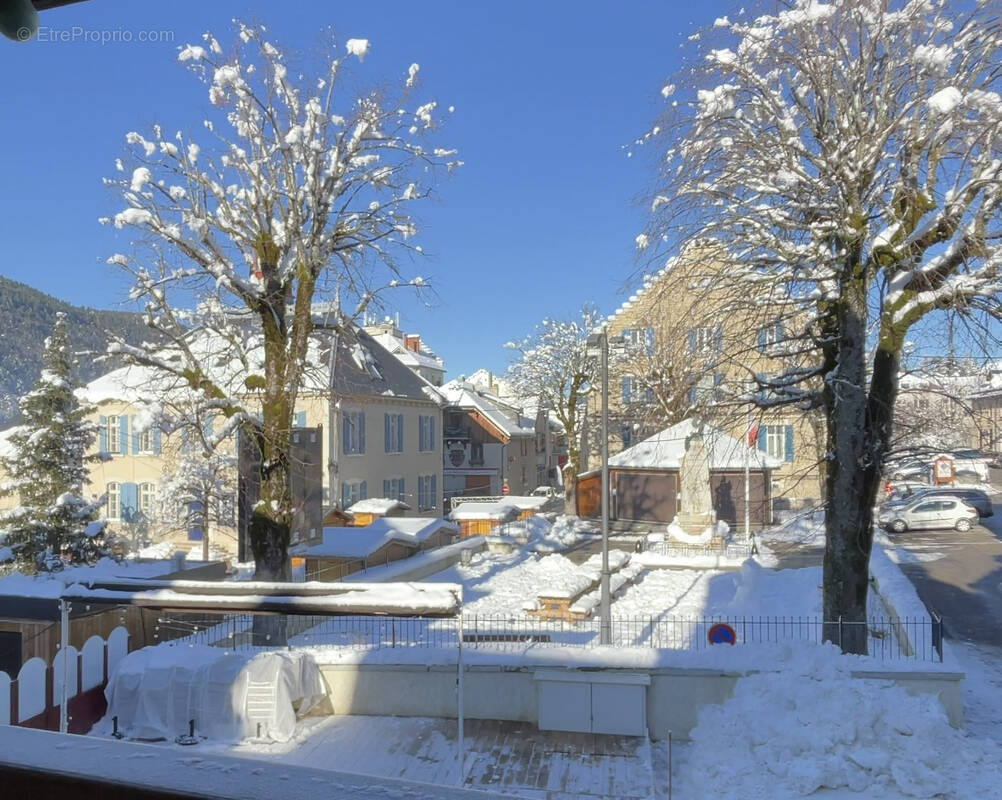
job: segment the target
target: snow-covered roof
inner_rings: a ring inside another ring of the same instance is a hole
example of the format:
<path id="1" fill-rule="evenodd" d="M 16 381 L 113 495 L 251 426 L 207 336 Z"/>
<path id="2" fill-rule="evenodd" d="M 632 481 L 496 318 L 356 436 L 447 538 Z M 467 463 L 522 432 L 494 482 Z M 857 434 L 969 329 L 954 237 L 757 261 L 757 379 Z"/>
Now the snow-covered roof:
<path id="1" fill-rule="evenodd" d="M 686 420 L 670 427 L 609 458 L 609 466 L 628 468 L 678 469 L 686 448 L 686 440 L 696 429 L 692 420 Z M 737 439 L 716 428 L 704 426 L 704 441 L 709 453 L 709 469 L 744 469 L 746 457 L 753 469 L 773 469 L 782 466 L 783 462 L 754 447 L 749 448 Z"/>
<path id="2" fill-rule="evenodd" d="M 541 508 L 548 502 L 549 498 L 545 496 L 525 496 L 509 495 L 504 497 L 502 502 L 506 505 L 512 505 L 522 511 L 529 510 L 537 510 Z"/>
<path id="3" fill-rule="evenodd" d="M 460 532 L 456 524 L 440 518 L 411 517 L 407 518 L 380 518 L 364 527 L 324 527 L 322 543 L 306 548 L 305 555 L 309 557 L 364 558 L 379 550 L 392 540 L 414 545 L 419 545 L 443 529 L 454 534 Z"/>
<path id="4" fill-rule="evenodd" d="M 507 413 L 502 408 L 503 403 L 500 399 L 479 390 L 468 382 L 455 379 L 438 388 L 448 406 L 478 412 L 507 437 L 535 435 L 535 421 L 513 410 Z"/>
<path id="5" fill-rule="evenodd" d="M 346 511 L 351 514 L 363 513 L 374 514 L 386 514 L 394 510 L 409 510 L 411 507 L 406 503 L 398 499 L 380 498 L 368 498 L 359 501 L 349 507 Z"/>
<path id="6" fill-rule="evenodd" d="M 448 515 L 451 520 L 497 519 L 503 519 L 517 514 L 519 508 L 506 500 L 495 502 L 478 502 L 462 503 Z"/>
<path id="7" fill-rule="evenodd" d="M 419 346 L 420 350 L 416 352 L 404 346 L 403 342 L 391 333 L 385 332 L 374 334 L 373 337 L 380 345 L 406 365 L 414 369 L 423 368 L 444 372 L 445 368 L 443 361 L 421 341 Z"/>
<path id="8" fill-rule="evenodd" d="M 677 261 L 677 258 L 672 258 L 667 261 L 664 267 L 652 274 L 644 275 L 643 282 L 641 288 L 627 300 L 622 303 L 607 319 L 608 324 L 615 324 L 620 316 L 630 309 L 636 304 L 662 279 L 669 273 Z"/>

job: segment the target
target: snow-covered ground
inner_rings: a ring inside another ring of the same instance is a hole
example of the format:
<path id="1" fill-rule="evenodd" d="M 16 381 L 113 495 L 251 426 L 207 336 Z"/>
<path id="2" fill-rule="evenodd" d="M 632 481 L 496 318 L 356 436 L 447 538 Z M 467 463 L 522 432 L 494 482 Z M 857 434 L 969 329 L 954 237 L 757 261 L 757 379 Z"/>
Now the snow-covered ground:
<path id="1" fill-rule="evenodd" d="M 998 767 L 1002 762 L 1002 705 L 998 690 L 1002 685 L 1002 664 L 999 653 L 967 647 L 957 650 L 959 663 L 968 673 L 965 694 L 965 712 L 971 719 L 965 731 L 952 728 L 935 697 L 913 696 L 890 682 L 852 679 L 850 659 L 841 658 L 833 646 L 793 649 L 780 671 L 752 674 L 738 681 L 733 697 L 723 705 L 704 707 L 690 744 L 678 749 L 678 797 L 697 797 L 718 800 L 787 800 L 798 798 L 898 800 L 935 797 L 971 800 L 997 796 Z"/>

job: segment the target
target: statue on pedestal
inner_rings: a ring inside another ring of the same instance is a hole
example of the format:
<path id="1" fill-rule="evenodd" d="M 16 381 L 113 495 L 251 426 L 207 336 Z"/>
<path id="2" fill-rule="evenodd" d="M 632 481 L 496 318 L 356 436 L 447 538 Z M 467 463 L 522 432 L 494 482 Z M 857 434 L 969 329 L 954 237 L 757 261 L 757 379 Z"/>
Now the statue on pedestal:
<path id="1" fill-rule="evenodd" d="M 710 485 L 709 452 L 704 439 L 702 423 L 696 423 L 693 432 L 686 440 L 686 449 L 680 463 L 680 510 L 676 520 L 687 534 L 701 534 L 716 521 L 712 500 Z"/>

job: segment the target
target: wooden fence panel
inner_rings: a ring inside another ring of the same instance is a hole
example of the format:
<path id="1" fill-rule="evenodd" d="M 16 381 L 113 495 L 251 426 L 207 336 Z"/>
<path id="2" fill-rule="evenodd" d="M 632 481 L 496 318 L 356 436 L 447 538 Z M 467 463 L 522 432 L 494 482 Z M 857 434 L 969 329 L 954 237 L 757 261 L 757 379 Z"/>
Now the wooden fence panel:
<path id="1" fill-rule="evenodd" d="M 53 661 L 53 702 L 56 706 L 61 703 L 63 678 L 65 673 L 67 683 L 67 697 L 72 697 L 77 694 L 78 682 L 78 651 L 70 645 L 65 652 L 60 650 Z M 65 672 L 63 663 L 64 657 L 67 661 Z"/>
<path id="2" fill-rule="evenodd" d="M 17 678 L 18 688 L 18 705 L 16 718 L 19 723 L 43 713 L 46 709 L 46 675 L 48 667 L 41 658 L 33 657 L 23 664 Z"/>
<path id="3" fill-rule="evenodd" d="M 105 643 L 103 638 L 97 634 L 89 638 L 84 644 L 81 651 L 81 690 L 86 691 L 100 685 L 104 682 L 104 653 Z"/>

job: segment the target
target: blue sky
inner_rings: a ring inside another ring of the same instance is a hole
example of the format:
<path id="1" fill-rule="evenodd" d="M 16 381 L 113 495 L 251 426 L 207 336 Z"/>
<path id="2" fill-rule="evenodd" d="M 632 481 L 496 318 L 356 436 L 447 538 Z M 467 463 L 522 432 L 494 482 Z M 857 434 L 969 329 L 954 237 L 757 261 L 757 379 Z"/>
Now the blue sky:
<path id="1" fill-rule="evenodd" d="M 432 277 L 438 296 L 427 305 L 402 294 L 395 301 L 404 330 L 418 332 L 445 360 L 450 378 L 483 367 L 502 372 L 509 359 L 502 343 L 527 333 L 543 316 L 567 316 L 587 300 L 609 313 L 624 299 L 624 285 L 636 271 L 633 240 L 644 224 L 644 213 L 635 200 L 649 184 L 653 162 L 645 157 L 627 158 L 625 146 L 645 131 L 660 110 L 659 89 L 678 65 L 679 45 L 684 37 L 728 10 L 729 2 L 541 2 L 478 0 L 365 3 L 173 0 L 169 3 L 128 0 L 94 0 L 41 14 L 41 40 L 23 44 L 0 40 L 0 69 L 5 76 L 4 121 L 0 128 L 5 190 L 0 197 L 1 274 L 76 304 L 125 309 L 127 283 L 104 259 L 127 246 L 122 233 L 99 226 L 96 218 L 118 211 L 120 203 L 101 183 L 123 151 L 124 133 L 158 124 L 199 134 L 206 102 L 204 90 L 176 61 L 176 49 L 211 29 L 224 44 L 232 38 L 231 17 L 267 24 L 276 42 L 309 55 L 324 27 L 333 26 L 340 40 L 366 37 L 372 42 L 363 75 L 397 80 L 415 60 L 427 94 L 456 109 L 440 139 L 458 150 L 466 164 L 421 211 L 421 243 L 429 257 L 413 273 Z M 98 38 L 102 30 L 134 41 L 84 42 L 75 26 Z M 163 43 L 140 43 L 139 31 L 168 31 Z"/>

